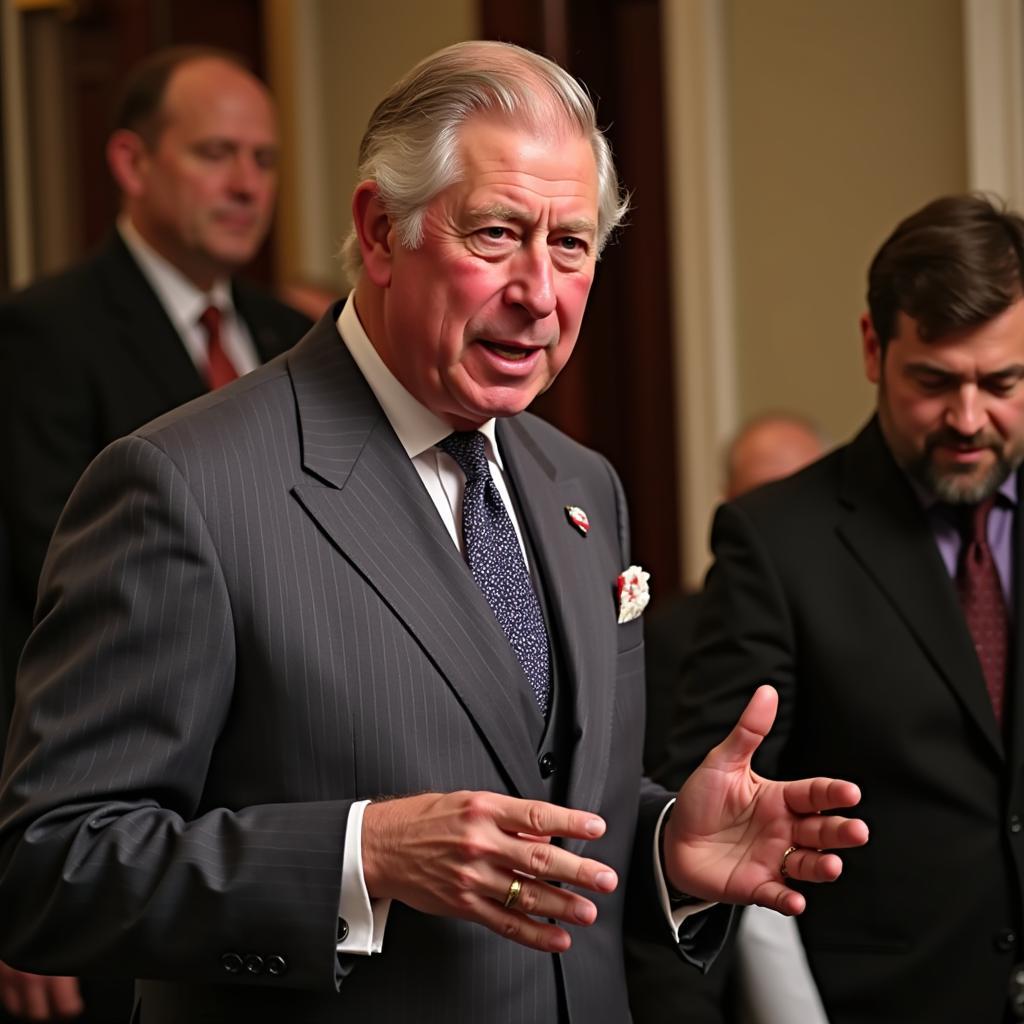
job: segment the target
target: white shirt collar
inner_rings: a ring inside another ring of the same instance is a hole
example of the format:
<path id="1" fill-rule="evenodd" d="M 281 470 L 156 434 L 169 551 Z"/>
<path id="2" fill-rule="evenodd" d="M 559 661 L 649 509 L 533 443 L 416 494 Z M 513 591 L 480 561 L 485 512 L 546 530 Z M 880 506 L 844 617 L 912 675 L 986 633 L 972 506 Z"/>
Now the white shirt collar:
<path id="1" fill-rule="evenodd" d="M 177 331 L 182 335 L 193 329 L 204 310 L 214 304 L 226 315 L 235 314 L 228 278 L 218 278 L 208 293 L 198 289 L 178 268 L 157 252 L 144 240 L 127 215 L 122 212 L 117 221 L 117 230 L 148 281 L 153 288 Z"/>
<path id="2" fill-rule="evenodd" d="M 415 459 L 453 432 L 453 428 L 421 403 L 402 385 L 385 364 L 364 330 L 356 311 L 353 291 L 349 295 L 337 320 L 337 328 L 342 339 L 370 387 L 410 459 Z M 493 417 L 478 428 L 486 439 L 490 457 L 503 469 L 495 435 L 496 421 Z"/>

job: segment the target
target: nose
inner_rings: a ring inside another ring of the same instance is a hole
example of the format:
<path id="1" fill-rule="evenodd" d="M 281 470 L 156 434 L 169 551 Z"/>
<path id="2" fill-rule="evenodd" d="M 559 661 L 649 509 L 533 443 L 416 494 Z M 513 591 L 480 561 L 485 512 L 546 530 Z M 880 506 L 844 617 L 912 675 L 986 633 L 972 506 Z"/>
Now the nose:
<path id="1" fill-rule="evenodd" d="M 961 385 L 952 397 L 946 413 L 946 424 L 964 437 L 972 437 L 984 427 L 987 416 L 983 398 L 976 384 L 969 382 Z"/>
<path id="2" fill-rule="evenodd" d="M 259 193 L 266 173 L 249 154 L 239 153 L 233 161 L 229 181 L 229 186 L 233 194 L 237 197 L 247 199 L 253 199 Z"/>
<path id="3" fill-rule="evenodd" d="M 512 273 L 505 290 L 506 300 L 525 309 L 533 319 L 543 319 L 552 314 L 556 307 L 554 276 L 555 272 L 547 245 L 543 243 L 535 246 L 525 246 L 513 259 L 510 265 Z"/>

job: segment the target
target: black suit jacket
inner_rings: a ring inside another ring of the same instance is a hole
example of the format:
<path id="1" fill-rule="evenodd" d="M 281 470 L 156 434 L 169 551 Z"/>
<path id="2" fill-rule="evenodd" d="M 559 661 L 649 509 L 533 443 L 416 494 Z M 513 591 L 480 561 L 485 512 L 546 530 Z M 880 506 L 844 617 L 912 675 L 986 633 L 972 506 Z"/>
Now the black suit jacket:
<path id="1" fill-rule="evenodd" d="M 714 565 L 707 580 L 695 655 L 681 685 L 671 778 L 680 777 L 724 732 L 757 684 L 770 680 L 780 689 L 780 716 L 754 764 L 762 772 L 790 777 L 820 774 L 852 779 L 863 787 L 862 813 L 873 831 L 868 846 L 844 854 L 845 869 L 838 883 L 815 891 L 799 928 L 831 1024 L 903 1024 L 907 1021 L 960 1021 L 1001 1024 L 1012 963 L 1021 959 L 1022 883 L 1024 876 L 1024 703 L 1022 695 L 1024 616 L 1024 513 L 1017 511 L 1015 532 L 1015 603 L 1006 742 L 999 734 L 971 639 L 923 510 L 872 421 L 853 443 L 790 479 L 763 488 L 719 509 L 713 528 Z"/>
<path id="2" fill-rule="evenodd" d="M 40 570 L 49 540 L 65 501 L 86 466 L 108 443 L 207 390 L 162 305 L 119 235 L 114 231 L 91 258 L 0 303 L 0 518 L 6 522 L 12 553 L 12 616 L 2 633 L 5 671 L 10 677 L 29 628 Z M 266 361 L 293 345 L 311 325 L 307 318 L 242 280 L 232 283 L 235 307 L 248 325 L 261 360 Z"/>
<path id="3" fill-rule="evenodd" d="M 622 949 L 625 923 L 668 933 L 653 898 L 652 828 L 668 794 L 640 778 L 644 704 L 642 621 L 616 625 L 615 578 L 628 562 L 628 525 L 621 487 L 606 461 L 528 414 L 499 424 L 499 440 L 551 616 L 550 634 L 571 725 L 558 757 L 567 802 L 606 816 L 607 836 L 591 843 L 566 843 L 613 866 L 623 881 L 616 893 L 597 897 L 598 924 L 573 931 L 573 949 L 559 957 L 528 951 L 476 925 L 392 906 L 383 955 L 338 959 L 334 951 L 343 847 L 349 807 L 359 797 L 469 788 L 541 798 L 549 795 L 543 725 L 522 670 L 386 418 L 337 335 L 331 312 L 291 353 L 110 446 L 90 467 L 67 506 L 46 561 L 37 628 L 25 649 L 0 805 L 0 955 L 26 967 L 128 970 L 141 979 L 142 1022 L 422 1020 L 531 1024 L 558 1019 L 560 1004 L 574 1023 L 628 1020 Z M 585 507 L 592 527 L 584 538 L 567 522 L 565 505 Z M 251 957 L 252 970 L 230 973 L 233 957 Z"/>

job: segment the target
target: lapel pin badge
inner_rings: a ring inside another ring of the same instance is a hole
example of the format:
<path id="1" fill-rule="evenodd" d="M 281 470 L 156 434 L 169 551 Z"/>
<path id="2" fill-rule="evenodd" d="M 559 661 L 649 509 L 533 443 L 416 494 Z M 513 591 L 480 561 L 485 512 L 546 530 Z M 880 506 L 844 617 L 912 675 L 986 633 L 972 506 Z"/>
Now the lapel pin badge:
<path id="1" fill-rule="evenodd" d="M 619 608 L 618 623 L 623 624 L 639 617 L 649 603 L 650 595 L 649 584 L 650 574 L 637 565 L 631 565 L 618 576 L 616 585 Z"/>
<path id="2" fill-rule="evenodd" d="M 570 524 L 584 537 L 586 537 L 590 529 L 589 519 L 585 511 L 580 507 L 573 505 L 568 505 L 563 508 Z"/>

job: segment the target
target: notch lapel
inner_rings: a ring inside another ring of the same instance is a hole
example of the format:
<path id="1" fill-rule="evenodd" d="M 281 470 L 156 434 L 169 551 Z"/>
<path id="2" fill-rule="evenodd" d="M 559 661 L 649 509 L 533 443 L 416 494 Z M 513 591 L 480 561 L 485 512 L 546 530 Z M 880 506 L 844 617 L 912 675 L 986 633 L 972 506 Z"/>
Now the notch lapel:
<path id="1" fill-rule="evenodd" d="M 510 791 L 524 797 L 543 798 L 522 706 L 524 688 L 521 669 L 505 637 L 440 518 L 415 469 L 338 334 L 330 312 L 287 357 L 300 419 L 303 468 L 318 480 L 297 484 L 292 491 L 308 514 L 414 636 L 472 718 L 506 776 Z"/>
<path id="2" fill-rule="evenodd" d="M 610 759 L 616 659 L 612 582 L 601 575 L 600 560 L 595 556 L 597 537 L 584 538 L 568 526 L 564 511 L 565 505 L 586 505 L 580 482 L 574 477 L 561 478 L 529 431 L 525 418 L 515 418 L 498 423 L 498 435 L 504 460 L 518 492 L 524 517 L 539 558 L 538 570 L 547 593 L 553 628 L 552 644 L 558 644 L 579 737 L 572 757 L 566 798 L 569 805 L 584 808 L 599 806 Z M 564 844 L 577 852 L 586 844 L 571 839 Z M 614 535 L 616 524 L 601 524 Z"/>
<path id="3" fill-rule="evenodd" d="M 838 526 L 839 535 L 875 581 L 909 628 L 935 668 L 997 754 L 1002 757 L 1003 747 L 980 667 L 959 603 L 924 513 L 909 484 L 893 460 L 874 419 L 848 449 L 840 498 L 848 510 Z"/>

